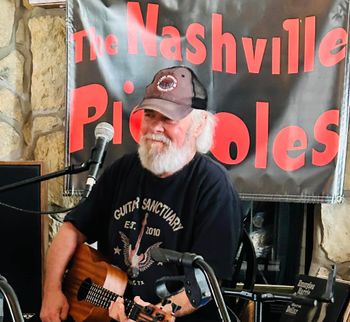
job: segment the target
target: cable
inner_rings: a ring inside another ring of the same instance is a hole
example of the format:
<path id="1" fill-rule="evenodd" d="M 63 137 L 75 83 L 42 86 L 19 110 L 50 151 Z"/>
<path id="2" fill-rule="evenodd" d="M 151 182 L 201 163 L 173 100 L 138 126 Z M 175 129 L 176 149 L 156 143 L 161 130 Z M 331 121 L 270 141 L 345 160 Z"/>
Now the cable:
<path id="1" fill-rule="evenodd" d="M 20 212 L 25 213 L 42 215 L 46 215 L 57 214 L 67 212 L 72 210 L 78 207 L 78 205 L 83 204 L 81 203 L 85 202 L 86 198 L 82 198 L 77 205 L 74 206 L 69 208 L 65 208 L 57 210 L 51 211 L 42 211 L 28 210 L 20 208 L 11 205 L 5 204 L 7 203 L 0 202 L 0 206 L 3 206 Z"/>

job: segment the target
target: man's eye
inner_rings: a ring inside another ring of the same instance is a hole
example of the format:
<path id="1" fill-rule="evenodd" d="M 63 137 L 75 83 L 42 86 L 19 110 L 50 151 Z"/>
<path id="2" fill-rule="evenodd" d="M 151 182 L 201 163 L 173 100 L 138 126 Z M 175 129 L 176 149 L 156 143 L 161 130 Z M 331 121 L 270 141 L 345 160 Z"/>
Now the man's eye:
<path id="1" fill-rule="evenodd" d="M 154 113 L 150 112 L 146 112 L 145 111 L 144 116 L 150 118 L 154 116 Z"/>
<path id="2" fill-rule="evenodd" d="M 177 123 L 175 121 L 169 118 L 166 118 L 166 116 L 163 120 L 165 123 L 172 124 Z"/>

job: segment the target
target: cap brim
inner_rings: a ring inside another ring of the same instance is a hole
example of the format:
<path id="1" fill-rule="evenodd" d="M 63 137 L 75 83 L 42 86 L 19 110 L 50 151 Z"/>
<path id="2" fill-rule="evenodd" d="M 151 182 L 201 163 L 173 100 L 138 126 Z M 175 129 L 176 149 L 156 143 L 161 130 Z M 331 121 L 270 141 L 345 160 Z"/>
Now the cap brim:
<path id="1" fill-rule="evenodd" d="M 193 109 L 189 106 L 180 105 L 170 101 L 162 99 L 154 98 L 147 98 L 142 101 L 133 111 L 132 113 L 136 112 L 140 110 L 144 110 L 147 109 L 156 111 L 160 113 L 173 120 L 180 120 L 188 115 Z"/>

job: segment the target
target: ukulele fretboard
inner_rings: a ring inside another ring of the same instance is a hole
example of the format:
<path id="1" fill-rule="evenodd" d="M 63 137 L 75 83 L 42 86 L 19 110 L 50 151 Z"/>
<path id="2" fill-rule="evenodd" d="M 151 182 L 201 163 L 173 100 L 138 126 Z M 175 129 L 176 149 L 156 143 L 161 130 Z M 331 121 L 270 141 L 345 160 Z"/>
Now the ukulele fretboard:
<path id="1" fill-rule="evenodd" d="M 119 296 L 119 295 L 94 283 L 93 284 L 89 278 L 82 283 L 81 288 L 87 290 L 86 297 L 83 299 L 95 306 L 101 307 L 105 309 L 109 308 L 111 302 L 116 300 Z M 141 311 L 142 307 L 138 305 L 134 302 L 124 298 L 125 310 L 127 316 L 132 319 L 136 319 L 139 315 Z"/>

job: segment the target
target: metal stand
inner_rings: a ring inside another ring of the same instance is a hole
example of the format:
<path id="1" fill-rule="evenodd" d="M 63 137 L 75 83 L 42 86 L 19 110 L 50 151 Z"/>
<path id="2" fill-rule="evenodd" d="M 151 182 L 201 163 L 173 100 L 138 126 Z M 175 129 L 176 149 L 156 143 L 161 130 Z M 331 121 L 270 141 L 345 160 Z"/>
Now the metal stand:
<path id="1" fill-rule="evenodd" d="M 184 269 L 184 275 L 176 276 L 165 276 L 158 279 L 155 284 L 156 292 L 161 299 L 166 301 L 171 296 L 184 289 L 190 302 L 194 308 L 198 308 L 206 304 L 211 296 L 214 300 L 221 318 L 225 322 L 231 322 L 223 297 L 220 287 L 213 270 L 204 260 L 202 256 L 192 253 L 185 252 L 183 253 L 167 249 L 155 248 L 151 250 L 151 258 L 157 262 L 180 264 Z M 170 292 L 167 286 L 168 281 L 173 283 L 177 281 L 181 284 L 179 288 Z M 200 274 L 196 274 L 197 270 Z"/>
<path id="2" fill-rule="evenodd" d="M 254 301 L 254 322 L 262 322 L 262 306 L 264 302 L 277 302 L 275 301 L 292 303 L 293 302 L 297 304 L 311 306 L 309 307 L 314 307 L 320 302 L 330 303 L 334 302 L 334 291 L 333 291 L 336 273 L 336 269 L 335 266 L 332 266 L 332 270 L 329 274 L 325 291 L 321 297 L 316 299 L 295 294 L 273 293 L 268 293 L 248 292 L 244 290 L 238 290 L 226 288 L 222 288 L 222 294 L 229 296 L 242 298 L 242 299 Z"/>
<path id="3" fill-rule="evenodd" d="M 1 275 L 0 276 L 0 290 L 2 293 L 8 305 L 12 319 L 15 322 L 24 322 L 24 320 L 20 305 L 19 304 L 18 299 L 14 291 L 5 278 Z"/>
<path id="4" fill-rule="evenodd" d="M 90 160 L 88 162 L 78 165 L 72 165 L 62 170 L 57 171 L 52 173 L 27 179 L 0 187 L 0 193 L 7 191 L 26 185 L 39 182 L 44 181 L 64 175 L 69 174 L 74 174 L 82 172 L 87 171 L 94 162 Z M 24 320 L 20 305 L 17 297 L 12 287 L 10 286 L 5 277 L 0 274 L 0 290 L 4 297 L 8 305 L 13 322 L 24 322 Z M 0 320 L 1 322 L 1 315 Z"/>
<path id="5" fill-rule="evenodd" d="M 213 269 L 201 258 L 197 258 L 194 262 L 194 265 L 199 267 L 201 269 L 205 276 L 211 291 L 211 294 L 215 302 L 219 312 L 220 316 L 224 322 L 231 322 L 227 309 L 226 305 L 224 301 L 222 293 L 219 285 L 214 273 Z"/>

